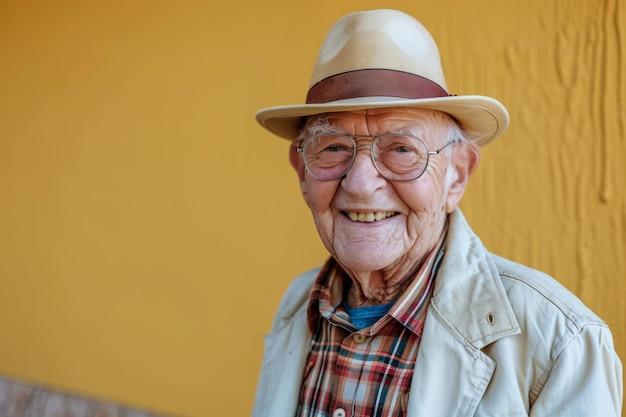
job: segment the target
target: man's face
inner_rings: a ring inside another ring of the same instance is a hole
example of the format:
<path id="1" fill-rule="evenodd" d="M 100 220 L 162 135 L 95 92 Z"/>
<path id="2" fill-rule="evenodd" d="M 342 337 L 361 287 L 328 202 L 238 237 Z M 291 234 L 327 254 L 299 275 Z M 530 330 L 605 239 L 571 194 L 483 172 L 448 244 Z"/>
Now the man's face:
<path id="1" fill-rule="evenodd" d="M 470 162 L 463 160 L 472 158 L 469 152 L 454 152 L 453 164 L 449 164 L 451 156 L 446 151 L 431 156 L 426 170 L 420 178 L 405 182 L 392 182 L 384 178 L 373 165 L 368 149 L 359 149 L 354 164 L 344 178 L 328 181 L 321 181 L 311 176 L 305 169 L 301 154 L 295 151 L 296 142 L 291 149 L 291 161 L 299 175 L 304 198 L 310 208 L 319 234 L 326 248 L 348 272 L 359 273 L 382 271 L 386 274 L 409 273 L 433 248 L 441 235 L 447 216 L 457 205 L 462 195 L 467 179 L 478 161 L 476 154 Z M 423 140 L 431 150 L 438 149 L 449 141 L 449 120 L 442 114 L 434 111 L 403 108 L 331 113 L 324 115 L 331 127 L 350 135 L 376 135 L 401 132 L 414 134 Z M 380 220 L 371 220 L 372 214 Z"/>

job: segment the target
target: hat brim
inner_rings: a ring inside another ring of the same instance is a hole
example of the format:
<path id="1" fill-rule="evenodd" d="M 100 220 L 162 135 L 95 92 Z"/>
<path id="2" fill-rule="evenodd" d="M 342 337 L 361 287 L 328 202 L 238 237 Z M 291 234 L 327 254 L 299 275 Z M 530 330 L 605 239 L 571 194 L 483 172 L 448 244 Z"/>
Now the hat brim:
<path id="1" fill-rule="evenodd" d="M 498 101 L 489 97 L 476 95 L 452 96 L 438 98 L 418 99 L 406 99 L 394 97 L 367 97 L 342 100 L 319 104 L 288 105 L 265 108 L 256 113 L 256 121 L 266 129 L 283 138 L 291 140 L 297 139 L 301 130 L 304 117 L 323 113 L 370 109 L 399 107 L 429 109 L 443 112 L 452 116 L 479 146 L 483 146 L 500 136 L 507 128 L 509 124 L 509 115 L 505 107 Z"/>

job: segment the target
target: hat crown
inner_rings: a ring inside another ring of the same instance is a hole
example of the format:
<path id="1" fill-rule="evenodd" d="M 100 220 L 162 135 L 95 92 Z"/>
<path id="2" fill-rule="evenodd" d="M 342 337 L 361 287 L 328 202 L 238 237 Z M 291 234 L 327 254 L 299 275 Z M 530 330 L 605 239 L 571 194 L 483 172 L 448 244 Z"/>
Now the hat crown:
<path id="1" fill-rule="evenodd" d="M 480 146 L 486 145 L 504 132 L 509 125 L 509 116 L 505 107 L 494 98 L 478 95 L 449 95 L 441 66 L 439 51 L 429 32 L 414 18 L 402 12 L 383 9 L 352 13 L 342 18 L 331 28 L 322 44 L 313 71 L 305 102 L 301 104 L 268 107 L 257 112 L 256 119 L 263 127 L 280 136 L 292 140 L 300 137 L 303 124 L 307 117 L 330 112 L 341 112 L 383 108 L 416 108 L 447 113 L 462 127 L 470 139 Z"/>
<path id="2" fill-rule="evenodd" d="M 310 82 L 310 87 L 329 77 L 347 72 L 366 69 L 386 69 L 414 74 L 435 82 L 447 91 L 447 87 L 441 66 L 439 52 L 435 42 L 425 27 L 413 17 L 395 10 L 375 10 L 351 13 L 339 20 L 329 31 L 320 49 Z"/>

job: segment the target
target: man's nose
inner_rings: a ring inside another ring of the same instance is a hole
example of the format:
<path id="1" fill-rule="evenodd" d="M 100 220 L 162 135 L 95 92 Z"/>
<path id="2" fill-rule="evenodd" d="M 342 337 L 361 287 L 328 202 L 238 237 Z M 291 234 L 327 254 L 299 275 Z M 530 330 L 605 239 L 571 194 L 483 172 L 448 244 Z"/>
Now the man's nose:
<path id="1" fill-rule="evenodd" d="M 365 197 L 372 193 L 379 188 L 385 186 L 387 182 L 385 178 L 378 171 L 373 162 L 370 149 L 372 145 L 366 144 L 359 144 L 357 147 L 357 152 L 352 166 L 343 179 L 340 185 L 348 192 L 358 196 Z"/>

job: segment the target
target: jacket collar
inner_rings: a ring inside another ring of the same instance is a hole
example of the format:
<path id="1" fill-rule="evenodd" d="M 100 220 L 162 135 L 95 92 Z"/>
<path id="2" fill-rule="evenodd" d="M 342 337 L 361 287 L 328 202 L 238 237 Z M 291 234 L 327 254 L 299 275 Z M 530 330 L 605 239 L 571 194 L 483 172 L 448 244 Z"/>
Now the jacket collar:
<path id="1" fill-rule="evenodd" d="M 432 303 L 436 306 L 442 318 L 467 342 L 479 349 L 500 338 L 520 333 L 520 329 L 492 258 L 480 240 L 471 230 L 460 210 L 456 209 L 450 216 L 446 252 L 438 276 L 443 278 L 436 280 Z"/>

